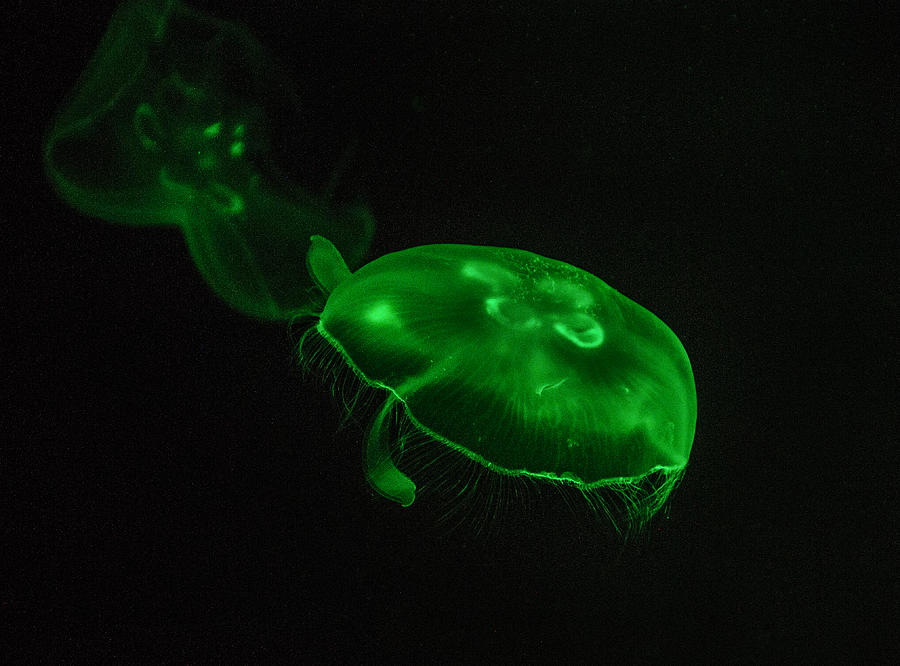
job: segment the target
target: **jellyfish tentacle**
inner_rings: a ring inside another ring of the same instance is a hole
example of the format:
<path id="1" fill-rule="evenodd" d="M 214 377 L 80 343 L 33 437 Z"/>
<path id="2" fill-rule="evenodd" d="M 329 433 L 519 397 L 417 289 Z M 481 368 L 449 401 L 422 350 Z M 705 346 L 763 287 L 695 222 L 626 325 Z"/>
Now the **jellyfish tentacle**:
<path id="1" fill-rule="evenodd" d="M 319 235 L 312 235 L 310 239 L 309 249 L 307 255 L 307 268 L 309 273 L 325 294 L 329 294 L 341 283 L 350 277 L 351 273 L 346 263 L 340 253 L 331 241 Z"/>
<path id="2" fill-rule="evenodd" d="M 411 479 L 398 469 L 391 456 L 390 451 L 391 434 L 389 430 L 388 416 L 398 402 L 397 395 L 390 393 L 379 414 L 374 421 L 369 432 L 365 460 L 367 480 L 373 489 L 384 497 L 398 503 L 404 507 L 410 506 L 415 498 L 416 485 Z"/>

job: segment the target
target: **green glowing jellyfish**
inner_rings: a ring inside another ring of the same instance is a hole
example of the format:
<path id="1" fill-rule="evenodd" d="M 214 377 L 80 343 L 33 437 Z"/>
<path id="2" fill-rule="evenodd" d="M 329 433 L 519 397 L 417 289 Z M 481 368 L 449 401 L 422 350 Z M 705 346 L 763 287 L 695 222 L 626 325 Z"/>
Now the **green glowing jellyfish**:
<path id="1" fill-rule="evenodd" d="M 353 266 L 360 263 L 371 240 L 373 225 L 369 212 L 362 206 L 331 207 L 327 196 L 316 196 L 295 184 L 286 174 L 292 163 L 305 163 L 306 155 L 291 153 L 292 139 L 302 127 L 296 93 L 287 78 L 247 30 L 185 6 L 174 0 L 131 0 L 117 10 L 99 46 L 48 135 L 43 149 L 47 172 L 61 196 L 72 206 L 88 215 L 130 225 L 179 225 L 182 229 L 195 262 L 210 285 L 227 303 L 248 314 L 269 319 L 286 319 L 311 309 L 310 283 L 303 278 L 309 235 L 322 232 L 332 238 Z"/>
<path id="2" fill-rule="evenodd" d="M 590 500 L 610 489 L 624 498 L 629 521 L 642 525 L 656 512 L 679 480 L 688 461 L 695 430 L 697 403 L 691 366 L 680 341 L 662 321 L 591 274 L 562 262 L 517 249 L 460 245 L 429 245 L 388 254 L 351 273 L 332 244 L 317 236 L 311 241 L 308 263 L 311 274 L 329 297 L 314 330 L 327 342 L 367 385 L 388 390 L 388 396 L 369 433 L 366 458 L 368 479 L 376 492 L 407 507 L 415 500 L 416 484 L 402 469 L 403 442 L 393 441 L 389 424 L 398 413 L 421 432 L 494 473 L 578 488 Z"/>

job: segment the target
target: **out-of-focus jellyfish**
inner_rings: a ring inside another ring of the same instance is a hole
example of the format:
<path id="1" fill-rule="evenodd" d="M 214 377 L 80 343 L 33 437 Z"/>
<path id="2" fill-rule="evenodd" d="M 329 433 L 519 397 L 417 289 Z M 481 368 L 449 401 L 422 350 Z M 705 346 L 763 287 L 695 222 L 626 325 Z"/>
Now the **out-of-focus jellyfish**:
<path id="1" fill-rule="evenodd" d="M 407 419 L 413 428 L 493 473 L 578 488 L 596 507 L 610 491 L 622 500 L 630 527 L 643 525 L 661 507 L 683 473 L 693 443 L 697 409 L 694 379 L 688 358 L 678 338 L 662 321 L 594 276 L 571 265 L 522 250 L 462 245 L 428 245 L 388 254 L 351 273 L 332 244 L 318 236 L 310 242 L 309 270 L 329 298 L 314 328 L 367 385 L 387 390 L 387 398 L 368 435 L 367 477 L 376 492 L 407 507 L 415 498 L 416 484 L 403 469 L 404 446 L 390 426 L 396 416 Z"/>
<path id="2" fill-rule="evenodd" d="M 298 101 L 291 82 L 246 29 L 190 8 L 174 0 L 131 0 L 118 8 L 100 44 L 46 138 L 44 155 L 47 171 L 59 194 L 71 205 L 89 216 L 131 225 L 179 225 L 183 230 L 192 256 L 211 287 L 232 306 L 245 313 L 269 319 L 287 319 L 312 308 L 304 264 L 310 234 L 328 234 L 353 266 L 361 262 L 373 234 L 372 217 L 364 206 L 333 207 L 326 196 L 316 196 L 286 177 L 285 159 L 302 163 L 309 158 L 302 154 L 275 155 L 277 149 L 290 150 L 291 139 L 303 130 Z"/>

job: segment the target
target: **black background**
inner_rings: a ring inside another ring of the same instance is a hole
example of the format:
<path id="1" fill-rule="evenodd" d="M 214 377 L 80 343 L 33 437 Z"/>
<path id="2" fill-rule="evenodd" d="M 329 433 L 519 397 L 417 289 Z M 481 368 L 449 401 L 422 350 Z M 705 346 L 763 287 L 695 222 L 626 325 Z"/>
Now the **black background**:
<path id="1" fill-rule="evenodd" d="M 238 8 L 205 2 L 215 15 L 243 22 L 283 62 L 307 106 L 304 131 L 320 137 L 323 152 L 356 142 L 338 194 L 367 200 L 379 224 L 371 257 L 422 243 L 457 242 L 520 247 L 580 265 L 654 312 L 677 332 L 693 362 L 699 401 L 698 430 L 685 480 L 645 536 L 625 542 L 551 502 L 499 526 L 471 521 L 451 530 L 427 502 L 403 509 L 372 494 L 360 468 L 364 423 L 341 424 L 341 402 L 294 366 L 295 330 L 244 318 L 217 300 L 199 277 L 176 230 L 123 228 L 79 215 L 58 199 L 42 176 L 40 138 L 102 35 L 114 3 L 28 7 L 19 12 L 5 88 L 12 104 L 3 144 L 9 238 L 7 380 L 15 394 L 4 417 L 2 639 L 11 658 L 205 661 L 288 657 L 313 662 L 550 661 L 577 658 L 618 661 L 827 659 L 889 661 L 896 648 L 896 393 L 896 280 L 889 262 L 895 237 L 897 59 L 889 14 L 797 2 L 773 11 L 731 3 L 439 3 L 262 3 Z"/>

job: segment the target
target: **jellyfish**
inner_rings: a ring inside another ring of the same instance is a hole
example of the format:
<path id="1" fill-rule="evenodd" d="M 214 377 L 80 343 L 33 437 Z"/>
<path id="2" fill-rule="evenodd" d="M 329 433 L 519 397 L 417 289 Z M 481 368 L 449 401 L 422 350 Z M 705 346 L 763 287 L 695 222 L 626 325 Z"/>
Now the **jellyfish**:
<path id="1" fill-rule="evenodd" d="M 681 342 L 661 320 L 590 273 L 563 262 L 518 249 L 464 245 L 427 245 L 387 254 L 351 273 L 333 244 L 321 237 L 311 238 L 307 268 L 328 299 L 310 334 L 319 336 L 365 385 L 385 391 L 387 396 L 369 431 L 365 461 L 368 481 L 377 493 L 406 507 L 414 503 L 417 483 L 402 469 L 403 441 L 393 441 L 392 416 L 400 415 L 415 430 L 495 475 L 519 477 L 576 489 L 592 502 L 601 502 L 604 490 L 623 496 L 627 524 L 640 527 L 663 505 L 687 465 L 695 431 L 697 404 L 692 369 Z"/>
<path id="2" fill-rule="evenodd" d="M 44 158 L 47 173 L 62 199 L 84 214 L 127 225 L 177 225 L 182 229 L 190 252 L 204 278 L 217 294 L 241 312 L 265 319 L 286 319 L 313 308 L 304 263 L 310 234 L 328 234 L 352 267 L 360 263 L 373 236 L 373 218 L 364 204 L 332 205 L 329 191 L 315 195 L 288 175 L 293 162 L 306 163 L 308 159 L 292 142 L 302 126 L 297 95 L 289 79 L 246 28 L 213 17 L 172 0 L 130 0 L 117 9 L 100 44 L 45 139 Z"/>

